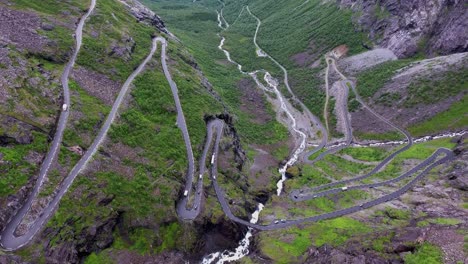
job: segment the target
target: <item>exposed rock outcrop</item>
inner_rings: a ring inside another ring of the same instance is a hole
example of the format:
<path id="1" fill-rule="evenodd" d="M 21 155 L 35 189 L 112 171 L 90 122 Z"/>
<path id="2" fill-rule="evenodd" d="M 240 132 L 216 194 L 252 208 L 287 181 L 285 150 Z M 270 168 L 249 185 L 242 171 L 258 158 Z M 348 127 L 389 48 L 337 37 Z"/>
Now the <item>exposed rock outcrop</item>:
<path id="1" fill-rule="evenodd" d="M 154 26 L 159 30 L 164 33 L 168 33 L 168 32 L 162 19 L 152 11 L 148 8 L 136 0 L 120 0 L 120 2 L 124 4 L 128 9 L 132 15 L 136 17 L 139 22 L 141 22 Z"/>
<path id="2" fill-rule="evenodd" d="M 336 0 L 341 7 L 349 8 L 362 14 L 356 18 L 358 23 L 364 30 L 369 31 L 369 37 L 380 47 L 386 47 L 393 51 L 399 58 L 411 56 L 421 51 L 433 56 L 438 54 L 443 55 L 459 52 L 468 51 L 468 9 L 465 1 L 457 0 L 361 0 Z"/>

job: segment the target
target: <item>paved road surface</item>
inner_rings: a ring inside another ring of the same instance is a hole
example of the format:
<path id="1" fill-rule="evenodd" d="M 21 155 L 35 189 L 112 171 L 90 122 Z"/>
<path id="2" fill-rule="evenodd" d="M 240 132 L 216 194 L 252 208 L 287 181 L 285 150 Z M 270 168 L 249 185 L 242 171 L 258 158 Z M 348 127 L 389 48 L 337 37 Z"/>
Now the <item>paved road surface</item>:
<path id="1" fill-rule="evenodd" d="M 218 199 L 224 212 L 231 220 L 244 225 L 261 230 L 271 230 L 307 222 L 316 221 L 337 217 L 356 212 L 396 198 L 405 193 L 418 180 L 434 167 L 445 162 L 454 156 L 451 150 L 440 148 L 433 155 L 411 170 L 396 178 L 379 183 L 359 185 L 350 187 L 350 189 L 369 188 L 391 183 L 405 179 L 420 170 L 425 169 L 399 190 L 363 204 L 324 214 L 302 219 L 287 220 L 274 224 L 263 225 L 255 224 L 235 216 L 230 209 L 225 197 L 225 193 L 217 183 L 217 159 L 219 152 L 219 145 L 223 132 L 224 122 L 218 119 L 210 121 L 207 126 L 207 136 L 202 156 L 199 165 L 199 177 L 192 208 L 187 208 L 192 192 L 192 186 L 195 175 L 193 152 L 181 104 L 178 95 L 177 85 L 172 79 L 166 63 L 166 55 L 167 41 L 161 37 L 153 39 L 151 52 L 129 77 L 124 84 L 104 124 L 88 150 L 75 166 L 63 182 L 54 198 L 39 217 L 24 235 L 17 237 L 14 232 L 28 211 L 53 161 L 56 156 L 61 143 L 63 132 L 66 126 L 69 111 L 62 111 L 52 145 L 42 165 L 37 183 L 31 195 L 25 204 L 11 220 L 1 234 L 0 245 L 7 250 L 14 250 L 23 246 L 31 240 L 37 232 L 41 230 L 54 211 L 76 177 L 91 159 L 98 149 L 104 139 L 133 80 L 144 68 L 156 51 L 158 42 L 162 43 L 161 61 L 165 76 L 171 88 L 177 109 L 177 126 L 181 129 L 186 147 L 188 162 L 185 190 L 189 193 L 181 198 L 177 206 L 177 211 L 180 217 L 185 220 L 193 220 L 200 212 L 201 202 L 203 194 L 203 183 L 202 178 L 206 170 L 206 160 L 212 144 L 214 133 L 216 133 L 211 159 L 211 179 Z M 368 110 L 380 119 L 405 134 L 408 140 L 408 145 L 393 153 L 369 173 L 360 177 L 319 186 L 311 189 L 313 191 L 348 183 L 369 177 L 379 170 L 395 156 L 410 147 L 414 143 L 409 133 L 395 126 L 376 113 L 365 104 L 359 96 L 352 82 L 346 81 L 342 85 L 350 85 L 356 95 L 357 100 Z M 81 19 L 76 30 L 76 49 L 70 61 L 65 68 L 61 79 L 64 90 L 64 103 L 70 106 L 70 99 L 68 85 L 68 77 L 80 49 L 84 22 L 94 9 L 97 0 L 92 0 L 89 10 Z M 294 100 L 299 102 L 313 122 L 322 130 L 324 129 L 320 122 L 294 95 L 289 87 L 287 71 L 281 64 L 265 53 L 274 62 L 284 71 L 284 81 Z M 338 192 L 342 189 L 336 188 L 311 195 L 307 194 L 295 200 L 305 200 Z M 325 146 L 327 139 L 326 135 L 322 142 L 321 147 Z M 446 154 L 443 158 L 436 160 L 440 154 Z M 337 68 L 333 60 L 334 68 L 344 78 Z M 349 122 L 346 127 L 350 127 Z"/>
<path id="2" fill-rule="evenodd" d="M 25 235 L 20 238 L 16 238 L 12 235 L 14 231 L 28 211 L 32 204 L 34 199 L 38 194 L 52 163 L 57 156 L 60 149 L 64 131 L 68 120 L 69 110 L 65 111 L 61 111 L 55 134 L 49 150 L 45 158 L 42 163 L 37 181 L 31 194 L 23 206 L 18 212 L 10 221 L 1 233 L 0 246 L 11 250 L 20 247 L 29 241 L 31 238 L 40 228 L 34 227 Z M 75 35 L 76 45 L 75 50 L 70 60 L 65 67 L 61 77 L 61 81 L 63 89 L 63 104 L 67 104 L 70 108 L 71 104 L 68 80 L 71 71 L 74 65 L 80 49 L 82 41 L 82 31 L 85 22 L 94 9 L 97 0 L 91 0 L 91 2 L 87 12 L 80 20 L 75 31 Z"/>
<path id="3" fill-rule="evenodd" d="M 158 41 L 165 43 L 165 40 L 161 38 L 154 38 L 152 44 L 152 48 L 149 55 L 145 59 L 133 73 L 128 78 L 122 87 L 105 122 L 98 133 L 92 144 L 87 151 L 81 158 L 61 184 L 56 195 L 24 235 L 20 236 L 15 236 L 15 231 L 28 211 L 32 203 L 33 199 L 37 196 L 40 186 L 41 181 L 36 184 L 34 191 L 28 199 L 28 201 L 10 221 L 6 226 L 1 235 L 0 245 L 7 250 L 14 250 L 23 246 L 31 240 L 37 232 L 41 230 L 46 223 L 48 219 L 52 216 L 60 201 L 65 194 L 76 177 L 91 159 L 96 152 L 106 136 L 108 131 L 116 116 L 119 108 L 134 78 L 143 70 L 145 66 L 152 57 L 156 50 Z M 82 23 L 77 32 L 77 37 L 81 39 L 81 32 L 83 25 Z M 93 0 L 90 10 L 87 14 L 89 15 L 95 4 L 95 0 Z M 83 23 L 87 16 L 80 21 Z"/>
<path id="4" fill-rule="evenodd" d="M 227 217 L 236 222 L 247 226 L 261 230 L 270 230 L 282 228 L 307 222 L 311 222 L 338 217 L 352 213 L 389 201 L 398 197 L 407 191 L 415 182 L 423 177 L 429 171 L 436 166 L 454 157 L 450 150 L 440 148 L 430 157 L 408 172 L 394 179 L 380 183 L 355 186 L 351 189 L 366 188 L 374 187 L 399 181 L 409 177 L 421 169 L 426 168 L 421 172 L 408 183 L 396 191 L 371 201 L 358 205 L 328 213 L 302 219 L 286 220 L 266 225 L 262 225 L 251 223 L 248 220 L 239 218 L 233 214 L 226 199 L 225 191 L 217 184 L 217 159 L 219 152 L 219 144 L 222 134 L 224 123 L 220 120 L 215 120 L 208 123 L 207 128 L 207 137 L 203 153 L 200 162 L 200 173 L 204 175 L 207 153 L 212 143 L 213 133 L 217 132 L 212 155 L 211 170 L 211 179 L 219 202 L 223 210 Z M 409 133 L 397 127 L 369 108 L 360 97 L 352 83 L 337 69 L 335 61 L 331 60 L 335 69 L 345 81 L 342 82 L 343 88 L 347 89 L 348 84 L 353 90 L 357 99 L 364 107 L 378 118 L 396 129 L 405 135 L 408 141 L 408 145 L 393 153 L 377 166 L 374 170 L 367 174 L 356 178 L 328 184 L 316 187 L 310 190 L 317 190 L 335 186 L 363 179 L 371 176 L 377 172 L 398 154 L 408 149 L 413 143 L 412 139 Z M 192 220 L 200 213 L 202 184 L 200 179 L 197 188 L 197 194 L 194 200 L 192 209 L 187 209 L 187 205 L 189 200 L 194 176 L 193 167 L 189 165 L 185 189 L 188 191 L 189 195 L 182 197 L 177 206 L 177 211 L 180 217 L 185 220 Z M 288 89 L 293 96 L 295 98 L 288 84 L 288 77 L 286 69 L 280 64 L 266 53 L 262 52 L 279 66 L 284 71 L 284 81 Z M 175 85 L 170 78 L 170 75 L 166 74 L 172 90 L 176 104 L 179 104 Z M 332 189 L 319 194 L 322 196 L 340 191 L 342 189 Z M 189 158 L 193 158 L 192 148 L 188 146 L 190 142 L 186 140 L 187 149 Z M 182 130 L 185 138 L 188 138 L 185 124 L 178 123 Z M 257 33 L 261 23 L 259 19 L 253 15 L 247 6 L 247 11 L 258 21 L 256 32 Z M 299 199 L 305 200 L 316 198 L 318 194 L 306 196 Z M 351 136 L 351 126 L 349 122 L 346 123 L 347 128 Z M 445 156 L 434 162 L 440 154 L 445 154 Z M 323 129 L 323 127 L 317 119 L 316 125 Z M 310 114 L 311 120 L 315 121 L 316 117 Z M 327 137 L 322 142 L 322 147 L 325 146 Z M 256 42 L 256 38 L 254 36 L 254 42 L 257 48 L 260 49 Z M 220 45 L 220 49 L 224 51 L 222 48 L 223 39 Z M 293 195 L 292 195 L 293 199 L 300 200 Z M 180 108 L 179 114 L 183 111 Z M 307 108 L 303 106 L 309 112 Z"/>

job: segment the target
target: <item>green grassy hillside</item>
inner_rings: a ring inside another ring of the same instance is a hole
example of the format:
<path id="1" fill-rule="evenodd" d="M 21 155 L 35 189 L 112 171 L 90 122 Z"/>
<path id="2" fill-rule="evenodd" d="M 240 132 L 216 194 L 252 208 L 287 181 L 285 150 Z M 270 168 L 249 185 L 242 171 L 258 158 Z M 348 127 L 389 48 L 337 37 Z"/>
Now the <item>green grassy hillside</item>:
<path id="1" fill-rule="evenodd" d="M 156 254 L 179 248 L 189 252 L 193 246 L 194 231 L 190 226 L 182 233 L 174 211 L 174 201 L 178 196 L 186 172 L 186 154 L 180 131 L 175 125 L 176 114 L 171 91 L 162 72 L 159 45 L 158 50 L 144 71 L 136 79 L 118 118 L 112 126 L 107 142 L 101 147 L 86 171 L 79 176 L 61 202 L 58 210 L 47 225 L 46 231 L 35 243 L 15 253 L 34 263 L 48 263 L 52 261 L 44 252 L 69 249 L 78 252 L 80 258 L 104 248 L 115 250 L 124 249 L 142 256 L 149 253 Z M 82 68 L 116 82 L 119 87 L 150 51 L 152 36 L 160 34 L 156 28 L 137 22 L 120 2 L 112 0 L 100 0 L 84 28 L 83 44 L 74 69 Z M 214 98 L 202 83 L 202 75 L 186 48 L 176 41 L 170 41 L 168 50 L 169 68 L 178 87 L 194 149 L 199 149 L 203 143 L 206 132 L 204 116 L 224 113 L 222 104 Z M 52 170 L 49 183 L 41 192 L 40 197 L 50 196 L 57 185 L 80 157 L 65 147 L 76 145 L 87 148 L 97 132 L 110 108 L 109 104 L 94 95 L 90 89 L 102 87 L 82 87 L 70 78 L 73 108 L 64 137 L 64 145 L 59 156 L 59 170 Z M 9 195 L 14 194 L 37 173 L 39 165 L 28 162 L 27 156 L 36 153 L 45 153 L 48 147 L 47 134 L 52 131 L 53 119 L 48 125 L 38 124 L 43 130 L 34 131 L 32 144 L 13 144 L 1 147 L 2 159 L 1 170 L 7 171 L 0 176 L 0 202 Z M 58 79 L 74 45 L 72 26 L 60 32 L 60 26 L 44 33 L 58 41 L 57 58 L 40 55 L 31 56 L 20 50 L 11 52 L 12 56 L 17 56 L 31 65 L 32 73 L 24 76 L 26 80 L 41 75 L 33 73 L 39 63 L 52 72 L 57 98 L 61 93 L 61 86 Z M 51 1 L 56 10 L 44 10 L 43 6 L 25 1 L 16 1 L 14 8 L 39 14 L 45 22 L 61 10 L 71 10 L 76 19 L 83 14 L 89 1 Z M 54 117 L 58 112 L 59 104 L 54 101 L 29 99 L 26 106 L 36 110 L 38 116 Z M 127 56 L 111 56 L 112 47 L 124 47 L 130 38 L 134 45 Z M 90 233 L 93 228 L 98 230 L 96 238 L 87 237 Z M 35 98 L 28 93 L 24 93 L 25 98 Z M 150 230 L 155 235 L 151 237 L 146 236 Z M 185 241 L 185 243 L 175 243 L 170 241 Z"/>

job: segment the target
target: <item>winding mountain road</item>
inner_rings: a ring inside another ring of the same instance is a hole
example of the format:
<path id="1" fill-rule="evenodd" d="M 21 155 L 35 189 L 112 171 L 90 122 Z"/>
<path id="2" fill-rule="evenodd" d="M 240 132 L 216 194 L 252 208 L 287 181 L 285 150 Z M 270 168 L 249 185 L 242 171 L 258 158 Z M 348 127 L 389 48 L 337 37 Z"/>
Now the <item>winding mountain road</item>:
<path id="1" fill-rule="evenodd" d="M 101 128 L 90 147 L 63 181 L 56 194 L 40 215 L 29 228 L 26 233 L 21 236 L 15 236 L 16 230 L 29 210 L 34 199 L 38 194 L 44 178 L 56 154 L 57 150 L 61 143 L 62 134 L 65 128 L 68 115 L 68 111 L 64 111 L 61 115 L 57 132 L 54 138 L 54 142 L 46 158 L 42 164 L 40 176 L 34 188 L 27 201 L 18 212 L 7 224 L 5 228 L 1 233 L 0 242 L 0 246 L 9 251 L 18 249 L 22 247 L 34 238 L 34 237 L 44 226 L 53 214 L 59 203 L 70 187 L 74 180 L 85 167 L 97 151 L 105 138 L 110 127 L 113 122 L 133 80 L 144 68 L 154 54 L 157 48 L 157 42 L 163 43 L 163 48 L 166 42 L 164 38 L 159 37 L 153 39 L 150 53 L 132 74 L 131 74 L 123 85 L 114 103 L 110 112 Z M 86 15 L 82 17 L 76 31 L 77 46 L 71 60 L 67 66 L 62 77 L 62 82 L 64 87 L 65 103 L 70 103 L 68 87 L 68 76 L 76 58 L 81 44 L 82 30 L 84 22 L 94 9 L 96 0 L 92 0 L 90 7 Z"/>
<path id="2" fill-rule="evenodd" d="M 210 173 L 213 186 L 219 202 L 224 212 L 229 219 L 243 225 L 260 230 L 272 230 L 291 226 L 307 222 L 313 222 L 342 216 L 356 212 L 397 198 L 410 189 L 412 185 L 423 177 L 433 168 L 453 158 L 454 156 L 453 152 L 444 148 L 440 148 L 431 156 L 409 171 L 393 179 L 377 183 L 358 185 L 349 187 L 349 189 L 359 189 L 376 187 L 408 179 L 414 174 L 420 171 L 417 175 L 401 188 L 391 193 L 355 206 L 339 210 L 332 212 L 301 219 L 278 221 L 270 224 L 264 225 L 249 222 L 234 215 L 229 207 L 224 190 L 218 185 L 217 178 L 218 178 L 217 159 L 219 152 L 219 143 L 221 139 L 224 123 L 220 120 L 215 120 L 208 123 L 207 128 L 207 138 L 205 144 L 204 151 L 200 163 L 200 171 L 202 175 L 205 170 L 206 159 L 208 155 L 207 152 L 211 145 L 213 140 L 215 140 L 213 149 Z M 382 121 L 396 129 L 406 136 L 408 144 L 390 155 L 379 164 L 369 173 L 365 175 L 351 179 L 330 183 L 310 189 L 311 191 L 315 191 L 349 183 L 370 177 L 380 170 L 398 154 L 412 147 L 413 141 L 409 133 L 393 124 L 368 107 L 358 94 L 353 83 L 346 78 L 337 68 L 335 60 L 331 59 L 330 63 L 343 80 L 341 83 L 343 89 L 349 90 L 350 87 L 356 95 L 357 100 L 370 112 Z M 304 194 L 298 191 L 291 192 L 291 198 L 296 201 L 310 200 L 318 197 L 341 192 L 341 187 L 313 194 Z M 257 49 L 261 51 L 260 53 L 268 57 L 280 67 L 284 74 L 284 81 L 288 89 L 295 98 L 288 84 L 288 77 L 286 69 L 259 47 L 256 41 L 256 36 L 261 25 L 261 21 L 251 13 L 247 5 L 246 10 L 257 19 L 257 26 L 254 39 L 254 43 Z M 196 197 L 195 202 L 194 209 L 187 211 L 191 212 L 190 218 L 194 218 L 199 213 L 201 197 Z M 224 51 L 229 61 L 233 62 L 229 55 L 222 47 L 225 40 L 223 36 L 219 48 Z M 269 80 L 267 71 L 265 74 L 265 80 L 274 91 L 274 85 Z M 324 152 L 318 157 L 322 157 L 333 152 L 337 152 L 337 148 Z M 351 136 L 351 125 L 348 120 L 345 126 Z M 184 206 L 184 211 L 189 197 L 184 197 L 181 202 Z M 250 74 L 260 86 L 264 86 L 256 79 L 256 72 Z M 352 142 L 350 137 L 344 147 L 348 146 Z M 323 144 L 318 149 L 326 145 L 326 137 Z M 217 133 L 215 139 L 213 139 L 213 133 Z M 239 70 L 243 67 L 237 63 Z M 221 23 L 221 15 L 217 18 Z M 192 188 L 190 183 L 186 188 Z M 201 186 L 199 185 L 196 190 L 200 190 Z M 438 157 L 444 155 L 441 159 Z M 224 30 L 223 26 L 219 26 Z"/>
<path id="3" fill-rule="evenodd" d="M 219 145 L 223 132 L 224 123 L 220 120 L 216 119 L 211 121 L 207 125 L 207 135 L 204 149 L 200 162 L 200 179 L 197 188 L 197 192 L 192 209 L 187 209 L 187 205 L 190 195 L 184 196 L 179 202 L 177 209 L 179 216 L 187 220 L 193 219 L 199 214 L 201 205 L 201 199 L 200 195 L 202 186 L 201 180 L 205 171 L 206 157 L 214 139 L 214 144 L 211 159 L 210 177 L 218 200 L 224 212 L 229 219 L 243 225 L 260 230 L 272 230 L 308 222 L 313 222 L 342 216 L 356 212 L 397 198 L 410 189 L 414 184 L 428 173 L 433 168 L 453 158 L 454 155 L 452 151 L 444 148 L 440 148 L 434 152 L 434 154 L 409 171 L 393 179 L 377 183 L 359 185 L 348 187 L 351 189 L 359 189 L 375 187 L 397 182 L 406 179 L 410 179 L 411 176 L 419 171 L 419 173 L 401 188 L 391 193 L 355 206 L 327 213 L 301 219 L 275 221 L 270 224 L 263 225 L 255 223 L 249 221 L 238 217 L 233 214 L 228 204 L 224 190 L 220 187 L 217 181 L 218 176 L 217 159 L 219 152 Z M 341 83 L 344 89 L 351 88 L 356 95 L 357 100 L 369 111 L 379 119 L 398 130 L 406 136 L 408 144 L 390 155 L 379 164 L 368 174 L 354 178 L 323 185 L 310 189 L 311 191 L 315 191 L 361 180 L 372 176 L 392 160 L 395 156 L 411 147 L 414 142 L 408 132 L 394 125 L 367 106 L 357 92 L 353 83 L 346 78 L 337 68 L 334 59 L 330 61 L 336 72 L 339 73 L 343 80 Z M 310 200 L 318 197 L 340 192 L 342 189 L 337 188 L 313 194 L 304 194 L 298 191 L 291 192 L 291 198 L 296 201 Z M 279 66 L 284 71 L 284 81 L 290 92 L 294 96 L 289 87 L 287 73 L 286 69 L 263 51 L 261 53 L 267 56 Z M 193 172 L 189 169 L 186 184 L 186 190 L 190 194 L 193 180 Z M 265 72 L 265 81 L 273 91 L 277 90 L 271 78 L 268 78 L 269 73 Z M 223 36 L 219 47 L 226 55 L 229 61 L 235 63 L 231 59 L 228 52 L 221 48 L 225 40 Z M 254 40 L 257 50 L 261 49 L 256 42 L 256 37 L 261 21 L 254 16 L 257 20 L 257 27 Z M 256 73 L 260 71 L 254 71 L 251 75 L 259 86 L 263 86 L 256 77 Z M 351 136 L 350 122 L 345 122 Z M 220 15 L 218 17 L 220 28 L 224 30 L 222 26 Z M 174 92 L 174 97 L 177 102 L 178 95 Z M 247 5 L 246 10 L 253 16 Z M 236 63 L 241 71 L 242 66 Z M 173 83 L 169 78 L 168 83 Z M 189 158 L 194 154 L 188 154 Z M 216 132 L 216 137 L 212 136 Z M 438 157 L 444 155 L 441 159 Z M 330 154 L 331 152 L 322 155 Z M 292 116 L 289 117 L 294 120 Z"/>
<path id="4" fill-rule="evenodd" d="M 44 226 L 53 213 L 75 179 L 86 166 L 103 142 L 135 77 L 142 72 L 146 64 L 150 61 L 157 49 L 157 44 L 161 42 L 161 62 L 165 76 L 172 92 L 177 111 L 177 124 L 183 136 L 187 154 L 188 166 L 185 185 L 184 196 L 177 202 L 176 210 L 180 218 L 184 220 L 192 220 L 199 216 L 203 194 L 203 178 L 208 170 L 218 200 L 226 216 L 233 221 L 260 230 L 272 230 L 308 222 L 313 222 L 347 215 L 397 198 L 407 191 L 433 168 L 453 158 L 453 152 L 444 148 L 440 148 L 431 156 L 409 171 L 393 179 L 377 183 L 350 186 L 349 189 L 360 189 L 380 186 L 407 179 L 412 179 L 399 189 L 391 193 L 355 206 L 327 213 L 301 219 L 287 220 L 263 225 L 237 217 L 232 212 L 226 199 L 225 191 L 220 187 L 217 181 L 219 147 L 224 129 L 224 121 L 217 119 L 209 121 L 207 125 L 207 134 L 202 155 L 199 162 L 199 174 L 192 207 L 187 208 L 192 195 L 195 172 L 195 164 L 193 152 L 184 114 L 178 94 L 177 84 L 172 80 L 166 61 L 167 40 L 161 37 L 153 38 L 151 52 L 124 83 L 105 121 L 90 147 L 64 180 L 52 200 L 23 236 L 15 236 L 16 230 L 27 213 L 38 194 L 49 169 L 59 150 L 68 118 L 69 111 L 61 111 L 56 133 L 48 153 L 41 166 L 39 176 L 33 191 L 19 211 L 7 224 L 5 228 L 0 234 L 0 246 L 8 251 L 19 249 L 29 242 Z M 379 119 L 398 130 L 406 136 L 408 144 L 390 155 L 380 163 L 370 172 L 364 175 L 350 179 L 334 182 L 309 189 L 307 194 L 296 190 L 291 193 L 292 199 L 296 201 L 308 200 L 342 191 L 338 188 L 317 192 L 321 190 L 365 179 L 373 175 L 400 153 L 410 148 L 413 144 L 413 140 L 408 132 L 394 125 L 367 106 L 356 91 L 354 83 L 350 81 L 337 69 L 335 61 L 331 60 L 332 65 L 344 80 L 340 83 L 345 88 L 351 88 L 355 94 L 358 101 L 370 112 Z M 246 6 L 246 11 L 258 21 L 254 39 L 255 46 L 264 55 L 272 60 L 284 73 L 284 82 L 294 101 L 300 105 L 313 124 L 319 128 L 323 136 L 321 145 L 307 155 L 321 149 L 325 146 L 328 139 L 326 130 L 321 123 L 294 94 L 289 86 L 287 70 L 278 62 L 260 48 L 255 39 L 262 23 Z M 68 77 L 78 55 L 82 40 L 82 32 L 85 21 L 91 14 L 96 4 L 96 0 L 92 0 L 89 9 L 79 22 L 76 31 L 76 48 L 62 75 L 61 79 L 64 91 L 64 103 L 70 106 L 70 98 L 68 84 Z M 305 133 L 297 129 L 295 118 L 289 111 L 285 103 L 281 101 L 281 108 L 288 114 L 292 124 L 292 129 L 301 139 L 301 143 L 285 166 L 279 169 L 283 176 L 287 167 L 297 162 L 298 157 L 305 149 Z M 269 77 L 269 73 L 265 73 L 265 80 L 273 91 L 277 91 L 277 96 L 283 97 Z M 230 26 L 224 19 L 220 11 L 218 18 L 220 27 L 224 29 Z M 229 53 L 222 49 L 224 36 L 219 47 L 223 50 L 230 62 Z M 211 157 L 210 168 L 206 168 L 207 157 Z M 351 125 L 347 121 L 346 125 L 349 130 Z M 241 71 L 241 65 L 237 64 Z M 331 152 L 326 152 L 323 156 Z"/>
<path id="5" fill-rule="evenodd" d="M 32 192 L 22 207 L 10 221 L 1 233 L 0 246 L 8 250 L 12 250 L 21 247 L 26 243 L 37 233 L 40 228 L 38 225 L 33 226 L 28 233 L 21 237 L 15 237 L 13 234 L 19 224 L 29 210 L 32 204 L 34 199 L 38 194 L 46 176 L 47 176 L 52 163 L 57 156 L 62 142 L 63 134 L 67 124 L 69 115 L 69 109 L 61 112 L 54 137 L 47 154 L 41 165 L 37 181 Z M 63 89 L 63 104 L 67 104 L 70 109 L 70 95 L 68 81 L 69 76 L 71 71 L 74 66 L 77 57 L 82 43 L 82 33 L 85 21 L 93 11 L 96 4 L 96 0 L 91 0 L 91 2 L 87 12 L 80 20 L 75 31 L 75 49 L 61 76 L 61 81 Z M 46 220 L 39 220 L 42 222 Z"/>

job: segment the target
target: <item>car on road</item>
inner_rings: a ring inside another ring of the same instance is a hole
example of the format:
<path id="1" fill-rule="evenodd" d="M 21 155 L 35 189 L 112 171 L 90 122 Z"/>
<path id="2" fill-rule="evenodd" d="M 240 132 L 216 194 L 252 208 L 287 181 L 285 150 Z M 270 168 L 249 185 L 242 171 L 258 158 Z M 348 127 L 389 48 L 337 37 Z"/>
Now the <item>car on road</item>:
<path id="1" fill-rule="evenodd" d="M 285 223 L 287 221 L 284 219 L 279 220 L 283 223 Z"/>
<path id="2" fill-rule="evenodd" d="M 199 179 L 202 179 L 202 174 L 200 174 L 199 177 Z"/>
<path id="3" fill-rule="evenodd" d="M 345 186 L 345 187 L 340 188 L 343 190 L 341 191 L 347 191 L 348 189 L 349 188 Z"/>
<path id="4" fill-rule="evenodd" d="M 278 224 L 279 222 L 279 220 L 275 220 L 274 223 L 274 224 Z"/>
<path id="5" fill-rule="evenodd" d="M 185 190 L 184 192 L 184 196 L 187 197 L 188 193 L 188 190 Z"/>
<path id="6" fill-rule="evenodd" d="M 215 155 L 213 153 L 211 160 L 211 164 L 214 164 L 215 159 Z"/>
<path id="7" fill-rule="evenodd" d="M 313 198 L 317 198 L 319 196 L 315 195 L 314 194 Z"/>
<path id="8" fill-rule="evenodd" d="M 63 104 L 62 107 L 62 111 L 67 111 L 68 109 L 68 105 L 67 104 Z"/>

